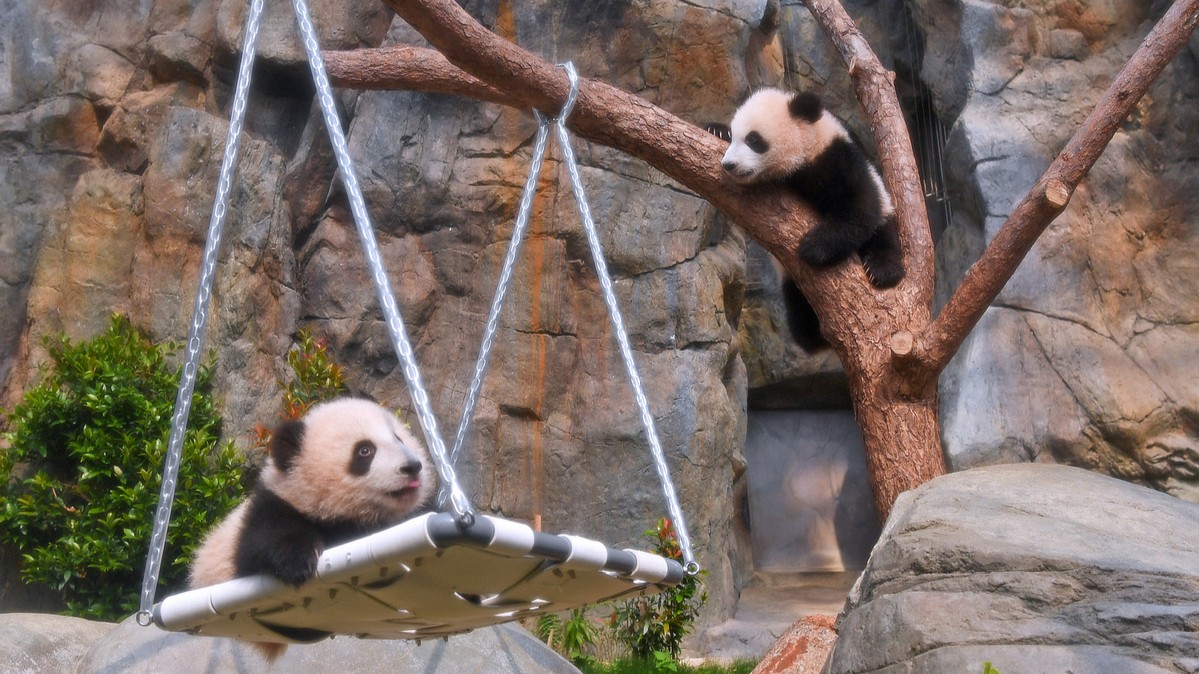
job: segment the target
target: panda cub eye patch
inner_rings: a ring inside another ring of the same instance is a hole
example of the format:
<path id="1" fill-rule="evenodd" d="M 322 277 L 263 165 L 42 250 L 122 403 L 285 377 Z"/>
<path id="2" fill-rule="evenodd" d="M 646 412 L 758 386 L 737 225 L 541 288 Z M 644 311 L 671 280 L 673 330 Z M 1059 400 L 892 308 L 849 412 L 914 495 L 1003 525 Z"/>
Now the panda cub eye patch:
<path id="1" fill-rule="evenodd" d="M 758 154 L 764 154 L 769 148 L 769 144 L 758 132 L 754 131 L 748 134 L 745 138 L 745 144 L 754 152 Z"/>
<path id="2" fill-rule="evenodd" d="M 375 444 L 369 440 L 361 440 L 354 445 L 354 449 L 350 464 L 350 473 L 357 476 L 365 475 L 369 470 L 372 462 L 377 450 Z"/>

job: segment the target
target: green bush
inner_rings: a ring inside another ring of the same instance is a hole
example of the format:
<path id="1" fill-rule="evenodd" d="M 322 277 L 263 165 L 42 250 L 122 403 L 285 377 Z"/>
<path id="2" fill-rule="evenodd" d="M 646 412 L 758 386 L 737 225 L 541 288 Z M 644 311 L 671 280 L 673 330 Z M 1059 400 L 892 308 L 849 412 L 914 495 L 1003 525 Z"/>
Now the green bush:
<path id="1" fill-rule="evenodd" d="M 585 662 L 578 667 L 585 674 L 751 674 L 758 661 L 742 660 L 730 664 L 708 663 L 692 666 L 679 663 L 664 653 L 659 652 L 664 658 L 651 660 L 639 659 L 621 659 L 608 662 Z"/>
<path id="2" fill-rule="evenodd" d="M 309 329 L 305 328 L 298 332 L 295 345 L 287 354 L 287 360 L 294 376 L 289 383 L 278 382 L 283 391 L 282 408 L 282 420 L 299 419 L 313 406 L 321 402 L 331 400 L 346 393 L 348 389 L 345 383 L 344 368 L 334 362 L 328 352 L 326 342 L 313 336 Z M 253 447 L 265 451 L 269 446 L 274 429 L 259 422 L 254 431 Z"/>
<path id="3" fill-rule="evenodd" d="M 661 662 L 660 654 L 667 655 L 672 661 L 678 657 L 684 636 L 690 632 L 707 597 L 698 578 L 702 573 L 694 575 L 687 574 L 679 584 L 658 594 L 635 598 L 618 604 L 612 615 L 612 628 L 618 640 L 625 644 L 636 659 Z M 683 556 L 673 527 L 669 519 L 661 518 L 655 527 L 644 532 L 654 543 L 654 551 L 661 556 L 682 562 Z"/>
<path id="4" fill-rule="evenodd" d="M 327 345 L 324 340 L 314 338 L 310 330 L 306 328 L 298 332 L 296 346 L 289 351 L 287 358 L 294 375 L 293 380 L 284 387 L 284 412 L 286 417 L 292 419 L 302 417 L 312 405 L 338 397 L 346 392 L 343 367 L 334 363 L 327 350 Z"/>
<path id="5" fill-rule="evenodd" d="M 575 608 L 570 611 L 566 620 L 555 614 L 545 614 L 538 619 L 534 630 L 538 637 L 557 652 L 570 660 L 578 667 L 594 661 L 590 653 L 594 648 L 598 638 L 597 630 L 583 608 Z"/>
<path id="6" fill-rule="evenodd" d="M 173 363 L 178 344 L 153 345 L 124 318 L 114 315 L 107 331 L 92 340 L 74 344 L 64 337 L 47 341 L 51 362 L 41 368 L 39 385 L 29 390 L 11 413 L 2 437 L 9 447 L 0 459 L 0 475 L 6 477 L 0 507 L 0 527 L 5 541 L 23 554 L 22 577 L 28 583 L 48 586 L 61 592 L 70 615 L 99 619 L 118 619 L 136 611 L 179 377 L 179 367 Z M 185 583 L 188 560 L 208 529 L 240 500 L 242 461 L 232 442 L 219 443 L 221 420 L 212 398 L 211 368 L 206 365 L 198 372 L 160 580 L 170 589 Z"/>

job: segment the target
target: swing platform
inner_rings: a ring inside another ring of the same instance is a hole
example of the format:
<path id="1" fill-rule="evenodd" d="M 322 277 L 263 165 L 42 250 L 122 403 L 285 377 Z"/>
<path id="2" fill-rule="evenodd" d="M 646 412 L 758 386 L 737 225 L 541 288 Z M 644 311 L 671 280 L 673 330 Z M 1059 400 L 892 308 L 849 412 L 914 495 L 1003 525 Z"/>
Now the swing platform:
<path id="1" fill-rule="evenodd" d="M 586 538 L 537 532 L 525 524 L 479 514 L 468 527 L 460 527 L 453 513 L 430 513 L 326 551 L 320 556 L 315 577 L 296 588 L 268 575 L 256 575 L 174 594 L 152 607 L 152 622 L 168 631 L 278 643 L 311 643 L 336 635 L 392 639 L 441 638 L 533 615 L 556 612 L 631 595 L 654 594 L 677 584 L 686 573 L 679 562 L 642 551 L 614 549 Z"/>

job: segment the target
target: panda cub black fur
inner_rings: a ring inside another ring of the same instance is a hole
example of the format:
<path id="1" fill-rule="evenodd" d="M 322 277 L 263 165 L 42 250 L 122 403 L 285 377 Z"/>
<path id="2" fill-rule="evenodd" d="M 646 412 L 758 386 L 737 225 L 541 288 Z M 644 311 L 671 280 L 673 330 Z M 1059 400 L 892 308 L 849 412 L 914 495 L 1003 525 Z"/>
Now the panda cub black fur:
<path id="1" fill-rule="evenodd" d="M 431 471 L 422 470 L 430 460 L 424 447 L 401 421 L 384 407 L 365 399 L 344 398 L 314 406 L 302 419 L 284 422 L 274 431 L 266 464 L 248 498 L 228 515 L 204 540 L 194 557 L 190 571 L 190 586 L 201 587 L 264 572 L 296 587 L 313 577 L 320 555 L 325 549 L 392 526 L 427 508 L 437 485 Z M 260 649 L 271 660 L 283 650 L 283 644 L 259 644 Z"/>
<path id="2" fill-rule="evenodd" d="M 903 279 L 902 255 L 893 204 L 880 176 L 853 135 L 839 119 L 825 109 L 816 95 L 810 92 L 791 93 L 769 87 L 755 92 L 737 109 L 729 125 L 710 124 L 707 130 L 731 143 L 722 160 L 722 166 L 734 181 L 745 184 L 781 184 L 808 203 L 816 211 L 820 222 L 800 240 L 798 252 L 802 261 L 816 268 L 832 266 L 857 253 L 872 284 L 880 288 L 893 287 Z M 776 270 L 781 274 L 789 325 L 798 344 L 810 353 L 826 345 L 813 309 L 776 261 Z"/>

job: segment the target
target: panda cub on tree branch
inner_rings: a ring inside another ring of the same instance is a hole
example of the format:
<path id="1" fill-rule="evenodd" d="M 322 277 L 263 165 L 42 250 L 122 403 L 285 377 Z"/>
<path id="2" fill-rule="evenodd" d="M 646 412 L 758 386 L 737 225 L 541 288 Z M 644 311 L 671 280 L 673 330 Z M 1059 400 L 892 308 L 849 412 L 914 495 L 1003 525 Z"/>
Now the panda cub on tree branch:
<path id="1" fill-rule="evenodd" d="M 895 286 L 905 277 L 894 207 L 878 173 L 851 132 L 810 92 L 791 93 L 769 87 L 755 92 L 737 109 L 729 125 L 709 124 L 706 130 L 731 143 L 722 160 L 722 166 L 734 181 L 745 184 L 781 184 L 812 206 L 820 221 L 801 240 L 797 251 L 801 260 L 815 268 L 831 267 L 857 253 L 872 284 L 881 289 Z M 828 344 L 820 332 L 819 321 L 809 302 L 775 260 L 776 270 L 781 276 L 789 326 L 798 344 L 811 354 Z"/>

